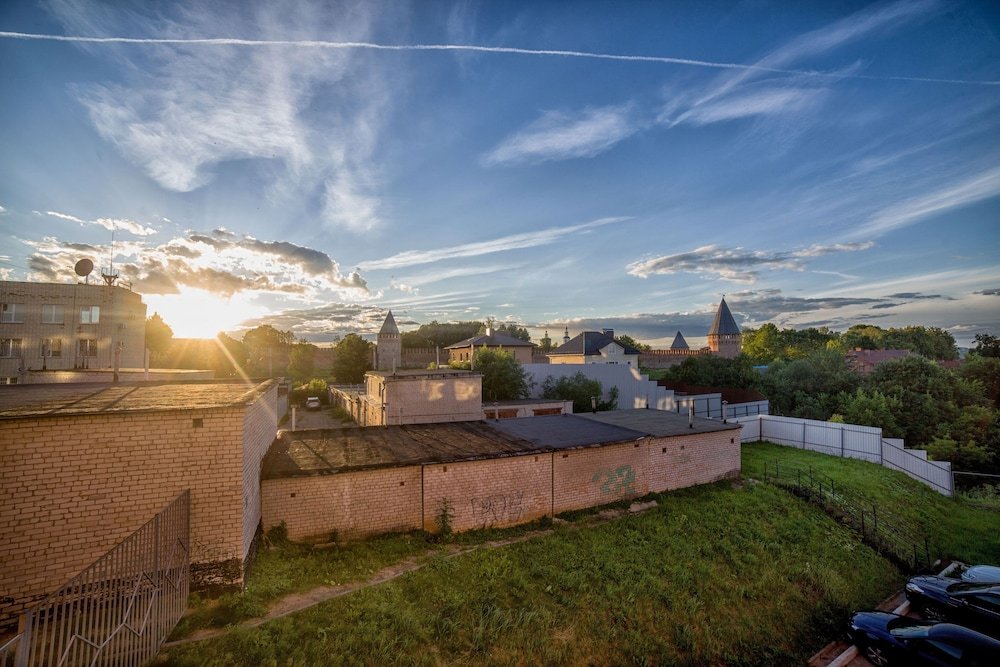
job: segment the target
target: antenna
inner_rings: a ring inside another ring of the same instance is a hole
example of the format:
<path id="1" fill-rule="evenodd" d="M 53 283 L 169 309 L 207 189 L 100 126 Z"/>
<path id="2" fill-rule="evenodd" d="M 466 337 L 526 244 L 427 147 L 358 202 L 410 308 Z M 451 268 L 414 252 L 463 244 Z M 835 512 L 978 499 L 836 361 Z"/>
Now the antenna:
<path id="1" fill-rule="evenodd" d="M 77 276 L 86 278 L 85 279 L 88 285 L 89 283 L 89 276 L 94 267 L 93 261 L 88 258 L 84 258 L 75 263 L 74 270 Z"/>
<path id="2" fill-rule="evenodd" d="M 111 245 L 109 263 L 109 270 L 102 270 L 102 277 L 108 286 L 113 286 L 118 279 L 119 275 L 113 268 L 114 248 L 114 240 L 115 230 L 111 229 Z"/>

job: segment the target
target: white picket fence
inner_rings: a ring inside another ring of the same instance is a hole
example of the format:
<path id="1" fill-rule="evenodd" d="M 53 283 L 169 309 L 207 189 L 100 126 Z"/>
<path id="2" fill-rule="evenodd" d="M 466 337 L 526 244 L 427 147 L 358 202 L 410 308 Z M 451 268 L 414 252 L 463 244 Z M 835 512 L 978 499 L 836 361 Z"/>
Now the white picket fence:
<path id="1" fill-rule="evenodd" d="M 769 415 L 758 415 L 734 419 L 743 425 L 741 437 L 742 442 L 764 441 L 811 450 L 830 455 L 864 460 L 882 465 L 888 468 L 901 471 L 944 495 L 952 496 L 954 492 L 954 481 L 950 462 L 928 461 L 926 451 L 905 448 L 901 439 L 884 439 L 880 428 Z"/>

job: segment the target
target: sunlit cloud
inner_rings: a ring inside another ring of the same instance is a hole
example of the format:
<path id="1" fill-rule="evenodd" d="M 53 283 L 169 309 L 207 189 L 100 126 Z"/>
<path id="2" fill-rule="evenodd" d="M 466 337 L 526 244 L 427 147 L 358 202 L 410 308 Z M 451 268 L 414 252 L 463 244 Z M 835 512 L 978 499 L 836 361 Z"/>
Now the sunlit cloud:
<path id="1" fill-rule="evenodd" d="M 383 270 L 423 264 L 451 259 L 477 256 L 550 244 L 571 234 L 585 232 L 606 225 L 618 223 L 630 219 L 626 217 L 611 217 L 571 226 L 545 229 L 533 232 L 520 233 L 485 241 L 470 243 L 446 248 L 418 251 L 406 251 L 383 259 L 361 262 L 358 267 L 365 270 Z"/>
<path id="2" fill-rule="evenodd" d="M 549 111 L 525 128 L 506 138 L 483 158 L 484 163 L 490 165 L 526 162 L 532 163 L 582 157 L 591 157 L 608 150 L 616 144 L 634 134 L 639 128 L 631 116 L 629 109 L 624 107 L 607 107 L 596 109 L 587 109 L 577 114 Z"/>
<path id="3" fill-rule="evenodd" d="M 745 283 L 753 283 L 758 279 L 761 269 L 795 271 L 805 271 L 806 260 L 835 253 L 867 250 L 874 246 L 872 242 L 823 245 L 816 244 L 797 250 L 779 252 L 771 251 L 748 251 L 741 248 L 727 248 L 716 245 L 703 246 L 687 252 L 655 257 L 631 263 L 626 267 L 629 274 L 644 278 L 654 275 L 666 275 L 682 272 L 713 275 L 726 280 Z"/>
<path id="4" fill-rule="evenodd" d="M 77 223 L 82 225 L 89 224 L 97 225 L 109 231 L 125 231 L 137 236 L 149 236 L 157 233 L 157 230 L 151 227 L 143 225 L 133 220 L 122 218 L 100 218 L 93 220 L 85 220 L 73 215 L 54 211 L 46 211 L 45 214 L 59 219 Z"/>

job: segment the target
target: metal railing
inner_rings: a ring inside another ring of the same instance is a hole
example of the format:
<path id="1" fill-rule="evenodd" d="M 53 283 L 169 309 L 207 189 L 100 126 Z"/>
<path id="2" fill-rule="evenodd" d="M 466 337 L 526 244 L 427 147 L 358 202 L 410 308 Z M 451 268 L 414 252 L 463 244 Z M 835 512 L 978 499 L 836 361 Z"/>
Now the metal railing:
<path id="1" fill-rule="evenodd" d="M 21 615 L 17 634 L 0 648 L 0 667 L 54 667 L 119 665 L 124 667 L 139 666 L 152 658 L 181 617 L 186 607 L 190 580 L 189 556 L 190 546 L 190 493 L 187 489 L 144 525 L 59 589 Z"/>
<path id="2" fill-rule="evenodd" d="M 768 464 L 765 460 L 763 477 L 766 482 L 789 489 L 797 495 L 819 505 L 835 519 L 856 531 L 864 542 L 905 568 L 914 571 L 929 568 L 932 562 L 930 541 L 927 533 L 917 525 L 880 507 L 874 500 L 855 490 L 838 483 L 832 478 L 812 469 L 783 465 L 778 462 Z"/>

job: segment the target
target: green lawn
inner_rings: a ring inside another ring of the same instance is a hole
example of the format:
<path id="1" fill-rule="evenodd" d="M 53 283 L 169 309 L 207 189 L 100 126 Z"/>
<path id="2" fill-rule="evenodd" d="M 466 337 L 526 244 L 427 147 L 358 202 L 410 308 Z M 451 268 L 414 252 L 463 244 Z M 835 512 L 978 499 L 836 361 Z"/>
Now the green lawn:
<path id="1" fill-rule="evenodd" d="M 482 550 L 452 558 L 436 554 L 426 568 L 250 630 L 234 629 L 216 640 L 175 648 L 163 660 L 170 665 L 452 664 L 705 664 L 760 665 L 800 663 L 841 630 L 851 610 L 871 606 L 900 586 L 902 574 L 815 507 L 764 484 L 734 485 L 728 482 L 657 496 L 660 506 L 644 514 L 626 516 L 597 526 L 579 522 L 555 527 L 552 534 L 497 549 Z M 259 567 L 250 582 L 251 591 L 263 573 Z"/>
<path id="2" fill-rule="evenodd" d="M 852 488 L 872 498 L 882 508 L 922 527 L 931 538 L 932 550 L 937 556 L 956 559 L 969 563 L 1000 563 L 1000 513 L 970 506 L 969 501 L 948 498 L 899 472 L 889 470 L 879 465 L 766 443 L 748 443 L 743 446 L 743 476 L 761 478 L 765 462 L 770 465 L 779 460 L 781 466 L 811 467 L 834 479 L 837 484 Z"/>

